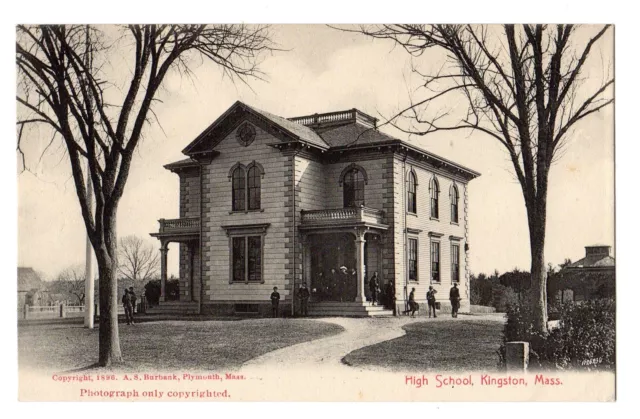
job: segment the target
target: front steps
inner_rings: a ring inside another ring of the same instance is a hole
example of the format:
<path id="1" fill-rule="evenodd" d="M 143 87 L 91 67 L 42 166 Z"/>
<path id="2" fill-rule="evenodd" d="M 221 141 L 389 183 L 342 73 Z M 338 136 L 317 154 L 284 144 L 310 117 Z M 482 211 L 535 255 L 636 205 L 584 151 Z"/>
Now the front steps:
<path id="1" fill-rule="evenodd" d="M 198 314 L 198 302 L 167 301 L 163 302 L 160 302 L 158 306 L 151 307 L 146 310 L 146 314 L 172 314 L 181 315 Z"/>
<path id="2" fill-rule="evenodd" d="M 368 302 L 344 302 L 325 301 L 321 302 L 317 302 L 309 303 L 309 315 L 312 316 L 333 317 L 337 316 L 352 317 L 364 317 L 391 316 L 393 315 L 393 311 L 377 305 L 373 306 Z"/>

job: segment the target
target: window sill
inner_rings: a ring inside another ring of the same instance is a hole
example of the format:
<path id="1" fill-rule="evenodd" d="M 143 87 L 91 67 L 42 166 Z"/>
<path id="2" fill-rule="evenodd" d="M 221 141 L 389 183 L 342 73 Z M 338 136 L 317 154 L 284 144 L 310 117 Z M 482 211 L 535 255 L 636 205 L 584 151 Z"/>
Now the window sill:
<path id="1" fill-rule="evenodd" d="M 450 224 L 453 225 L 459 226 L 459 223 L 457 222 L 451 221 Z"/>
<path id="2" fill-rule="evenodd" d="M 440 221 L 439 218 L 435 217 L 432 217 L 431 215 L 430 220 L 436 221 Z"/>
<path id="3" fill-rule="evenodd" d="M 234 285 L 239 284 L 237 285 L 245 284 L 243 285 L 256 284 L 263 284 L 266 282 L 263 280 L 261 281 L 229 281 L 230 286 L 231 285 Z"/>
<path id="4" fill-rule="evenodd" d="M 264 212 L 264 208 L 260 208 L 262 209 L 249 210 L 245 210 L 231 211 L 229 211 L 230 216 L 232 214 L 239 214 L 243 213 L 245 214 L 249 213 Z"/>
<path id="5" fill-rule="evenodd" d="M 407 210 L 406 214 L 409 215 L 416 217 L 418 217 L 418 214 L 414 212 L 408 211 Z"/>

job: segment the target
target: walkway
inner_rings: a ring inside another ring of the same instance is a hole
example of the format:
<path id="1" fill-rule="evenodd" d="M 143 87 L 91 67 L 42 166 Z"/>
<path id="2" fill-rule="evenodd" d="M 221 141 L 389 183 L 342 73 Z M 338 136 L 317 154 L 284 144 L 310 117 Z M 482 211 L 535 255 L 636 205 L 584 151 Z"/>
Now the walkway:
<path id="1" fill-rule="evenodd" d="M 353 368 L 343 364 L 341 361 L 344 356 L 357 349 L 400 337 L 406 333 L 402 328 L 405 324 L 414 322 L 451 320 L 446 316 L 441 316 L 436 319 L 428 319 L 423 316 L 415 318 L 403 316 L 391 318 L 346 318 L 342 317 L 315 319 L 311 320 L 333 323 L 342 326 L 346 331 L 336 335 L 294 345 L 270 352 L 247 362 L 242 366 L 242 372 L 254 371 L 265 368 L 278 370 L 287 369 L 300 371 L 318 369 L 326 370 L 330 369 L 353 370 Z M 489 315 L 475 315 L 473 316 L 459 316 L 458 321 L 493 320 L 503 322 L 503 316 Z"/>

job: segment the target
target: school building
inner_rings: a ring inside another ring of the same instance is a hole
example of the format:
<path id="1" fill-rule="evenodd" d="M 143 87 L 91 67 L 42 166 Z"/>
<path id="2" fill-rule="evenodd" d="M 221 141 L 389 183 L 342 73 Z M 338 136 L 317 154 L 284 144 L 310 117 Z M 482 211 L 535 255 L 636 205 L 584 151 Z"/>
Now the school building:
<path id="1" fill-rule="evenodd" d="M 454 282 L 460 287 L 462 312 L 469 310 L 469 278 L 468 183 L 480 174 L 413 144 L 390 136 L 377 129 L 378 120 L 356 109 L 289 118 L 277 116 L 237 101 L 182 151 L 188 158 L 164 166 L 180 178 L 180 202 L 179 219 L 159 219 L 159 230 L 150 234 L 160 240 L 162 289 L 160 308 L 225 315 L 245 313 L 269 314 L 271 289 L 276 285 L 281 295 L 281 310 L 290 314 L 299 284 L 306 283 L 311 291 L 310 314 L 366 316 L 390 313 L 390 304 L 400 313 L 406 309 L 409 292 L 414 287 L 416 300 L 426 311 L 426 291 L 431 284 L 435 289 L 443 310 L 449 309 L 449 290 Z M 179 252 L 180 291 L 177 301 L 168 301 L 165 291 L 168 250 Z M 390 290 L 392 296 L 386 295 L 387 307 L 370 305 L 368 281 L 376 271 L 381 290 Z M 342 286 L 336 288 L 333 281 L 342 266 L 349 274 L 341 276 Z"/>

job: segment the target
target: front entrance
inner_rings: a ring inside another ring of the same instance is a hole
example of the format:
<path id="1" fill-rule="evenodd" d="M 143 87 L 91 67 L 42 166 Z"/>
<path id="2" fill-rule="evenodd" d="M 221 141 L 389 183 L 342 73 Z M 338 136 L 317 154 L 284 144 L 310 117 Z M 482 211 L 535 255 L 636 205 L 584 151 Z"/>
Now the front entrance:
<path id="1" fill-rule="evenodd" d="M 351 302 L 356 301 L 358 294 L 358 266 L 356 242 L 353 234 L 347 233 L 310 234 L 307 239 L 307 251 L 309 252 L 307 281 L 309 284 L 313 301 L 326 301 Z M 379 258 L 369 255 L 373 252 L 377 252 L 377 244 L 364 243 L 364 269 L 363 276 L 366 280 L 369 270 L 376 271 L 377 267 L 368 268 L 370 259 L 376 262 Z"/>

